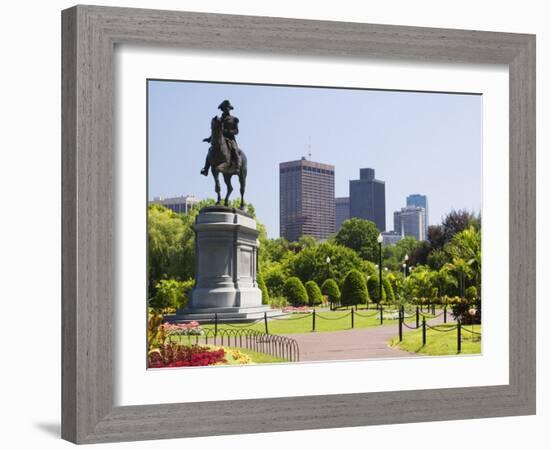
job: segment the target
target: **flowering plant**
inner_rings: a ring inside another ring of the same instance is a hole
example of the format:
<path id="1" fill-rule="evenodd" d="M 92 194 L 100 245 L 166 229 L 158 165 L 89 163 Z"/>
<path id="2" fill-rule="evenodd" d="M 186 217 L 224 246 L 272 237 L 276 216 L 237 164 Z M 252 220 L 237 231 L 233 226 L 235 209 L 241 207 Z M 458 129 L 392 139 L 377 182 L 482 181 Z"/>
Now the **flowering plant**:
<path id="1" fill-rule="evenodd" d="M 190 346 L 169 343 L 159 345 L 158 347 L 149 351 L 148 358 L 148 368 L 180 367 L 199 366 L 207 366 L 217 364 L 223 364 L 227 362 L 225 358 L 225 351 L 223 348 L 213 349 L 206 347 L 195 345 Z"/>
<path id="2" fill-rule="evenodd" d="M 295 313 L 309 313 L 313 311 L 312 307 L 306 306 L 289 306 L 287 307 L 282 308 L 283 313 L 284 312 Z"/>
<path id="3" fill-rule="evenodd" d="M 227 353 L 234 359 L 235 363 L 240 364 L 248 364 L 252 362 L 252 359 L 248 355 L 237 349 L 226 349 Z"/>
<path id="4" fill-rule="evenodd" d="M 161 325 L 162 329 L 167 336 L 176 335 L 183 336 L 200 335 L 204 333 L 198 321 L 192 321 L 187 323 L 180 323 L 174 324 L 166 322 Z"/>

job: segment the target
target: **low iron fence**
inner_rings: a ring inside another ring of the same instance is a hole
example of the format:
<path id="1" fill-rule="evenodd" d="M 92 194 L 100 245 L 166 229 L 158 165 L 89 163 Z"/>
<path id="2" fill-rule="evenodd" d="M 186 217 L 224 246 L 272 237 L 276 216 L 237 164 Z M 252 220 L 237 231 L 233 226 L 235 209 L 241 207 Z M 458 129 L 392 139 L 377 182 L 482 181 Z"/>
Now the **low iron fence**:
<path id="1" fill-rule="evenodd" d="M 426 315 L 420 313 L 419 315 L 418 306 L 415 314 L 407 316 L 403 308 L 400 310 L 398 323 L 399 341 L 403 341 L 403 329 L 407 328 L 412 330 L 417 329 L 421 326 L 422 329 L 422 346 L 424 347 L 427 342 L 427 328 L 436 332 L 441 332 L 445 333 L 455 331 L 456 329 L 456 343 L 457 353 L 461 353 L 462 349 L 462 333 L 465 332 L 469 333 L 473 336 L 479 336 L 480 340 L 482 334 L 466 327 L 458 319 L 455 325 L 443 325 L 445 326 L 437 325 L 429 325 L 426 320 Z M 416 326 L 411 326 L 406 323 L 405 318 L 416 316 Z M 432 318 L 438 317 L 444 314 L 444 323 L 447 323 L 446 316 L 447 311 L 445 307 L 444 310 L 439 314 Z M 420 326 L 419 321 L 420 314 L 422 317 L 421 325 Z"/>
<path id="2" fill-rule="evenodd" d="M 200 334 L 187 336 L 188 342 L 200 345 L 214 345 L 243 348 L 293 362 L 298 362 L 300 358 L 298 342 L 294 339 L 286 336 L 268 334 L 261 331 L 251 329 L 234 327 L 229 329 L 224 329 L 216 327 L 215 329 L 203 329 Z"/>

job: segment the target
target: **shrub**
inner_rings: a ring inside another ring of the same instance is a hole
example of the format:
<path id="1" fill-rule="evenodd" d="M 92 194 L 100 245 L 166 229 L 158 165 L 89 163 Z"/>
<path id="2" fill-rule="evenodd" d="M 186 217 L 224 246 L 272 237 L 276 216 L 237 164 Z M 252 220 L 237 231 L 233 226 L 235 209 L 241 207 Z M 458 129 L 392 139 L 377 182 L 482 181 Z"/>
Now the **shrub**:
<path id="1" fill-rule="evenodd" d="M 272 307 L 279 308 L 284 308 L 290 305 L 286 297 L 280 296 L 271 296 L 269 299 L 269 303 Z"/>
<path id="2" fill-rule="evenodd" d="M 297 306 L 307 305 L 308 299 L 308 295 L 306 290 L 303 284 L 298 277 L 291 277 L 286 280 L 284 287 L 284 292 L 287 299 L 292 305 Z"/>
<path id="3" fill-rule="evenodd" d="M 322 285 L 321 290 L 322 294 L 328 297 L 329 302 L 334 303 L 340 301 L 340 290 L 335 280 L 331 278 L 327 279 Z"/>
<path id="4" fill-rule="evenodd" d="M 185 308 L 188 304 L 191 298 L 191 293 L 193 288 L 195 284 L 195 280 L 193 279 L 189 279 L 189 280 L 181 282 L 182 296 L 179 301 L 178 308 Z"/>
<path id="5" fill-rule="evenodd" d="M 469 286 L 465 291 L 465 296 L 468 301 L 473 302 L 477 299 L 477 288 L 474 286 Z"/>
<path id="6" fill-rule="evenodd" d="M 257 273 L 256 281 L 258 286 L 261 291 L 262 295 L 262 304 L 269 304 L 269 295 L 268 290 L 262 275 L 261 273 Z"/>
<path id="7" fill-rule="evenodd" d="M 184 282 L 174 279 L 165 279 L 158 282 L 155 287 L 156 293 L 154 297 L 150 299 L 149 304 L 152 308 L 161 310 L 164 309 L 175 309 L 186 303 L 187 293 L 192 287 L 193 284 L 188 281 Z"/>
<path id="8" fill-rule="evenodd" d="M 379 302 L 380 298 L 379 293 L 379 279 L 378 275 L 373 275 L 368 278 L 367 282 L 367 286 L 369 295 L 373 302 Z M 386 299 L 386 294 L 383 285 L 382 290 L 382 297 L 381 299 L 384 303 Z"/>
<path id="9" fill-rule="evenodd" d="M 323 297 L 320 289 L 318 285 L 315 281 L 308 281 L 305 285 L 306 290 L 308 295 L 308 304 L 311 306 L 320 305 L 323 301 Z"/>
<path id="10" fill-rule="evenodd" d="M 365 279 L 361 272 L 354 270 L 350 270 L 346 276 L 342 285 L 341 300 L 342 305 L 348 306 L 368 303 L 369 295 L 365 281 Z"/>
<path id="11" fill-rule="evenodd" d="M 396 302 L 395 301 L 395 296 L 393 288 L 388 278 L 384 276 L 382 280 L 383 284 L 383 288 L 387 302 L 392 303 Z"/>
<path id="12" fill-rule="evenodd" d="M 285 271 L 283 267 L 280 263 L 272 263 L 268 265 L 265 265 L 262 269 L 262 277 L 265 283 L 268 290 L 269 295 L 275 297 L 284 296 L 284 285 L 286 277 Z"/>

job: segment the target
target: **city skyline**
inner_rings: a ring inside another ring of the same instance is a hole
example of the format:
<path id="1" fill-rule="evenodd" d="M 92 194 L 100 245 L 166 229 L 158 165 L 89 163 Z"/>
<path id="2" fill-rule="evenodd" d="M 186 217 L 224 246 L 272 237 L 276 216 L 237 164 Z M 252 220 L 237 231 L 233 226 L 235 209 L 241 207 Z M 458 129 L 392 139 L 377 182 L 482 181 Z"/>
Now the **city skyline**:
<path id="1" fill-rule="evenodd" d="M 408 195 L 419 192 L 430 198 L 430 224 L 440 223 L 441 217 L 453 209 L 464 209 L 479 213 L 481 201 L 481 98 L 476 95 L 314 88 L 162 81 L 149 81 L 148 200 L 161 196 L 193 195 L 201 199 L 214 196 L 212 178 L 199 175 L 208 146 L 200 141 L 209 134 L 210 117 L 220 113 L 215 109 L 222 99 L 229 98 L 235 107 L 234 113 L 240 120 L 240 133 L 236 140 L 247 154 L 249 165 L 246 200 L 254 204 L 259 220 L 265 224 L 270 237 L 279 237 L 279 163 L 286 161 L 297 160 L 311 152 L 311 160 L 335 166 L 335 197 L 349 197 L 349 180 L 356 179 L 359 168 L 368 167 L 376 168 L 376 177 L 386 182 L 386 229 L 393 221 L 393 212 L 404 206 Z"/>

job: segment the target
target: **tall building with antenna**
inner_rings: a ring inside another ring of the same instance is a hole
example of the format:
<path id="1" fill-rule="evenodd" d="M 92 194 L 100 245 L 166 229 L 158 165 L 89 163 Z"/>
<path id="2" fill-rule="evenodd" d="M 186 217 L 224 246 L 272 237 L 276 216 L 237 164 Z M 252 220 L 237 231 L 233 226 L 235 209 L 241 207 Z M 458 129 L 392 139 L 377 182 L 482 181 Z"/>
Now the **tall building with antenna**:
<path id="1" fill-rule="evenodd" d="M 325 239 L 335 232 L 335 169 L 333 165 L 315 162 L 303 157 L 299 160 L 280 163 L 280 235 L 289 241 L 296 241 L 303 236 L 311 236 L 320 240 Z M 307 154 L 311 155 L 310 147 Z"/>

